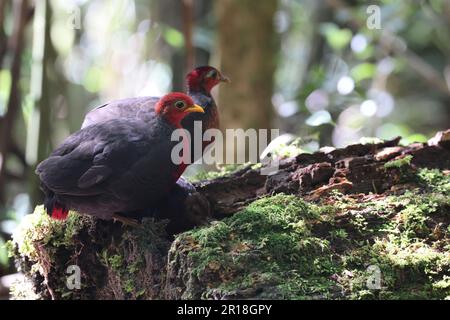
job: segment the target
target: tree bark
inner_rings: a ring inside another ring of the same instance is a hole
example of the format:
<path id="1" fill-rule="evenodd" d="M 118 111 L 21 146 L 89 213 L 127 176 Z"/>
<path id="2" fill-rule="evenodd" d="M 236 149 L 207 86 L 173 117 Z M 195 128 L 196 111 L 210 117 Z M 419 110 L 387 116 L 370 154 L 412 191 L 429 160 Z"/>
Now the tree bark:
<path id="1" fill-rule="evenodd" d="M 183 20 L 183 31 L 185 42 L 185 65 L 184 74 L 188 73 L 194 68 L 195 64 L 195 51 L 193 41 L 193 23 L 194 25 L 193 16 L 193 0 L 183 0 L 182 2 L 183 8 L 182 6 Z"/>
<path id="2" fill-rule="evenodd" d="M 4 57 L 6 53 L 8 45 L 7 44 L 7 38 L 4 29 L 3 24 L 4 26 L 4 20 L 6 15 L 7 5 L 7 0 L 0 0 L 0 69 L 2 68 Z"/>
<path id="3" fill-rule="evenodd" d="M 231 84 L 220 87 L 219 102 L 222 128 L 265 128 L 270 129 L 273 116 L 273 107 L 271 102 L 274 82 L 273 77 L 276 65 L 276 59 L 277 39 L 274 28 L 274 17 L 277 7 L 277 0 L 260 1 L 257 6 L 253 0 L 225 0 L 216 2 L 216 9 L 218 20 L 218 44 L 220 55 L 220 69 L 231 78 Z"/>
<path id="4" fill-rule="evenodd" d="M 11 85 L 9 98 L 6 113 L 2 120 L 0 131 L 0 203 L 4 203 L 5 199 L 4 197 L 6 174 L 6 164 L 10 151 L 14 126 L 16 119 L 16 117 L 21 107 L 21 98 L 19 84 L 21 73 L 21 61 L 24 42 L 25 27 L 29 19 L 30 8 L 27 0 L 22 0 L 13 2 L 14 20 L 14 26 L 13 33 L 10 40 L 11 53 L 13 57 L 11 67 Z"/>
<path id="5" fill-rule="evenodd" d="M 52 80 L 48 72 L 52 67 L 50 54 L 51 54 L 50 28 L 51 14 L 51 9 L 48 0 L 43 0 L 36 3 L 34 23 L 33 46 L 33 65 L 31 79 L 32 87 L 31 96 L 33 100 L 33 108 L 30 119 L 28 123 L 28 133 L 26 147 L 26 156 L 29 170 L 28 175 L 28 188 L 32 205 L 35 205 L 42 200 L 42 194 L 39 189 L 39 183 L 38 178 L 34 172 L 36 164 L 44 160 L 50 152 L 51 144 L 51 100 L 49 96 L 49 88 Z"/>

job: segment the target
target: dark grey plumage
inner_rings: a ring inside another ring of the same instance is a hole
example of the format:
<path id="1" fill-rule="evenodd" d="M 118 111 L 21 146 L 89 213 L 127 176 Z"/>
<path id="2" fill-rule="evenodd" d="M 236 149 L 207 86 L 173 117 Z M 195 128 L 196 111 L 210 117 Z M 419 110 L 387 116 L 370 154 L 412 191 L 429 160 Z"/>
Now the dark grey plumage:
<path id="1" fill-rule="evenodd" d="M 117 100 L 99 106 L 90 111 L 85 117 L 81 128 L 84 128 L 90 125 L 99 123 L 114 119 L 139 119 L 145 121 L 151 121 L 155 116 L 155 106 L 159 99 L 158 97 L 150 97 L 140 97 Z"/>
<path id="2" fill-rule="evenodd" d="M 50 191 L 56 195 L 56 201 L 76 211 L 106 219 L 110 218 L 114 213 L 133 211 L 153 205 L 159 198 L 170 190 L 178 176 L 173 177 L 178 167 L 170 160 L 171 151 L 175 143 L 169 140 L 174 127 L 159 117 L 154 117 L 151 121 L 114 119 L 87 127 L 73 134 L 44 161 L 37 168 L 36 172 L 41 180 L 44 190 Z"/>

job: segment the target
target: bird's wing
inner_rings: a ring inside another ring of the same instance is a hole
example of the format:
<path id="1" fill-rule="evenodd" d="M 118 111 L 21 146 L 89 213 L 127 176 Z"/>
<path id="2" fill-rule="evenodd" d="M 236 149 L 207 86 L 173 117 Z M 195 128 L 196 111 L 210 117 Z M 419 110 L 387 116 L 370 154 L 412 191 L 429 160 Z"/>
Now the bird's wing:
<path id="1" fill-rule="evenodd" d="M 155 97 L 137 97 L 126 99 L 116 100 L 99 106 L 90 111 L 85 117 L 81 128 L 86 128 L 84 127 L 114 119 L 119 119 L 128 118 L 126 119 L 138 118 L 145 121 L 151 120 L 154 116 L 154 108 L 159 98 Z"/>
<path id="2" fill-rule="evenodd" d="M 119 174 L 131 166 L 152 148 L 154 141 L 146 132 L 147 124 L 141 121 L 124 121 L 116 119 L 83 129 L 69 137 L 51 156 L 40 164 L 36 170 L 42 182 L 50 189 L 56 193 L 70 195 L 94 195 L 102 192 L 100 185 L 107 180 L 113 174 Z"/>
<path id="3" fill-rule="evenodd" d="M 80 130 L 71 135 L 64 140 L 51 154 L 51 156 L 63 156 L 71 152 L 76 148 L 79 147 L 80 143 L 88 139 L 88 135 L 93 131 Z M 38 165 L 37 170 L 39 170 L 39 166 Z"/>

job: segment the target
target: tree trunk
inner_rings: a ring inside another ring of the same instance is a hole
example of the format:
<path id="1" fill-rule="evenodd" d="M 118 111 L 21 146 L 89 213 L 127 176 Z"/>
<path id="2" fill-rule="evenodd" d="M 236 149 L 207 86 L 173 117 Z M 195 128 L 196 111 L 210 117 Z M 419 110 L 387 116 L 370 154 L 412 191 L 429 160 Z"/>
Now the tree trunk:
<path id="1" fill-rule="evenodd" d="M 219 102 L 222 128 L 271 128 L 271 119 L 273 119 L 273 107 L 271 102 L 274 82 L 273 77 L 276 65 L 276 59 L 277 39 L 274 28 L 274 17 L 277 7 L 277 0 L 260 1 L 256 6 L 254 1 L 248 0 L 226 0 L 216 2 L 216 9 L 218 20 L 218 44 L 220 55 L 220 69 L 231 78 L 231 84 L 220 87 Z"/>
<path id="2" fill-rule="evenodd" d="M 450 297 L 448 247 L 450 239 L 450 130 L 439 133 L 426 144 L 418 143 L 407 146 L 398 146 L 400 138 L 379 143 L 352 145 L 342 149 L 329 148 L 325 151 L 281 160 L 279 172 L 269 176 L 261 175 L 260 169 L 247 167 L 223 177 L 196 183 L 197 195 L 208 200 L 212 213 L 210 218 L 216 221 L 172 237 L 165 234 L 164 223 L 147 218 L 141 228 L 123 227 L 117 223 L 71 214 L 66 223 L 50 221 L 41 208 L 27 218 L 14 236 L 10 247 L 21 270 L 31 282 L 31 291 L 20 285 L 13 288 L 15 298 L 70 299 L 230 299 L 234 298 L 317 299 L 359 299 L 363 298 L 402 299 L 420 298 L 441 299 Z M 80 273 L 80 289 L 76 289 L 76 273 L 71 265 L 77 266 Z"/>
<path id="3" fill-rule="evenodd" d="M 8 45 L 7 43 L 7 39 L 4 28 L 4 20 L 6 15 L 7 7 L 7 0 L 0 0 L 0 69 L 3 69 L 2 68 L 4 57 L 6 53 Z"/>
<path id="4" fill-rule="evenodd" d="M 0 203 L 5 203 L 5 189 L 7 174 L 6 164 L 10 153 L 13 139 L 13 132 L 17 114 L 19 113 L 21 106 L 21 99 L 19 83 L 21 72 L 21 64 L 22 52 L 24 44 L 25 27 L 29 20 L 30 12 L 29 2 L 26 0 L 13 1 L 14 21 L 13 33 L 10 40 L 11 54 L 13 58 L 11 65 L 11 85 L 9 97 L 7 105 L 7 109 L 6 113 L 2 119 L 0 130 Z"/>
<path id="5" fill-rule="evenodd" d="M 31 198 L 31 203 L 35 205 L 42 200 L 42 194 L 39 188 L 39 183 L 38 178 L 34 172 L 36 164 L 44 160 L 51 150 L 51 143 L 50 139 L 51 135 L 51 101 L 49 95 L 49 87 L 52 81 L 51 77 L 49 77 L 48 71 L 52 68 L 51 49 L 50 31 L 51 9 L 48 0 L 43 0 L 36 3 L 34 23 L 33 46 L 33 65 L 31 79 L 32 88 L 31 95 L 33 102 L 33 109 L 28 124 L 28 132 L 26 148 L 27 160 L 29 166 L 28 179 L 28 187 Z"/>

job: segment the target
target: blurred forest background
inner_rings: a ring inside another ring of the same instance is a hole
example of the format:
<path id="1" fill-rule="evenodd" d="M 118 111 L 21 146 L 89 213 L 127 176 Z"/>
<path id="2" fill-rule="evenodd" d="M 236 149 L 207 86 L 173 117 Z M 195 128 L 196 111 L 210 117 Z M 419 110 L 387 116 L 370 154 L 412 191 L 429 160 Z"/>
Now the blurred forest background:
<path id="1" fill-rule="evenodd" d="M 343 0 L 222 0 L 218 1 L 202 0 L 0 0 L 0 276 L 11 271 L 3 244 L 19 221 L 41 198 L 34 172 L 35 165 L 46 157 L 53 148 L 67 136 L 78 129 L 85 114 L 96 105 L 114 99 L 144 95 L 159 96 L 171 90 L 184 90 L 184 76 L 193 66 L 209 64 L 215 66 L 232 79 L 232 84 L 220 86 L 214 93 L 218 100 L 223 128 L 279 128 L 281 132 L 303 137 L 303 149 L 312 152 L 325 145 L 341 146 L 356 142 L 365 137 L 390 138 L 401 134 L 404 143 L 428 140 L 436 131 L 450 127 L 450 0 L 373 1 Z"/>

